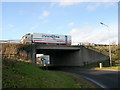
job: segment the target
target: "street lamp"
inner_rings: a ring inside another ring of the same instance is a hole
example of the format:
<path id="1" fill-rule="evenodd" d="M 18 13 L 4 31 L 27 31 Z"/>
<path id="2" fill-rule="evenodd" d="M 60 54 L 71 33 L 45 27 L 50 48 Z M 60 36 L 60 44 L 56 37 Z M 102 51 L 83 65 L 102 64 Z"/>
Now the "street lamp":
<path id="1" fill-rule="evenodd" d="M 110 40 L 109 38 L 109 52 L 110 62 L 110 66 L 112 66 L 111 53 Z M 99 23 L 107 27 L 109 32 L 110 32 L 109 28 L 110 27 L 102 22 Z"/>

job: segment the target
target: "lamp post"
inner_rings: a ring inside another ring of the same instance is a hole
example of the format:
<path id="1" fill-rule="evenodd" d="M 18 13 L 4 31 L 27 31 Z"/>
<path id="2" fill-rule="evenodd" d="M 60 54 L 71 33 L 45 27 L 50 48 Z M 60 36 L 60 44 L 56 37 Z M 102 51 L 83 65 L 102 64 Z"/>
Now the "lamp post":
<path id="1" fill-rule="evenodd" d="M 110 62 L 110 66 L 112 66 L 111 53 L 110 40 L 109 38 L 109 52 Z M 109 32 L 110 32 L 109 28 L 110 27 L 102 22 L 99 23 L 107 27 Z"/>

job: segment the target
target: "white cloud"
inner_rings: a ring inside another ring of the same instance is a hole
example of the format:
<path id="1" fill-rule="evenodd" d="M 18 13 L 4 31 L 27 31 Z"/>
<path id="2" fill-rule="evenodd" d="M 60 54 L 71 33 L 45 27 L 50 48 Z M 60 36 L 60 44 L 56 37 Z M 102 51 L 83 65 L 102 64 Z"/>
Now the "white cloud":
<path id="1" fill-rule="evenodd" d="M 103 2 L 110 3 L 107 5 L 113 5 L 113 2 L 118 2 L 120 0 L 55 0 L 55 3 L 54 1 L 54 0 L 53 0 L 51 4 L 51 7 L 58 6 L 58 5 L 61 6 L 68 6 L 75 5 L 85 2 L 97 2 L 98 3 Z M 95 6 L 89 6 L 87 7 L 91 10 L 93 10 L 99 6 L 97 3 Z"/>
<path id="2" fill-rule="evenodd" d="M 76 28 L 77 29 L 72 29 L 70 32 L 71 35 L 74 35 L 82 33 L 82 31 L 81 30 Z"/>
<path id="3" fill-rule="evenodd" d="M 3 2 L 55 2 L 66 1 L 70 1 L 83 2 L 115 2 L 113 1 L 118 2 L 120 0 L 0 0 Z"/>
<path id="4" fill-rule="evenodd" d="M 116 0 L 100 0 L 103 2 L 111 2 Z"/>
<path id="5" fill-rule="evenodd" d="M 76 44 L 80 42 L 84 42 L 83 41 L 86 36 L 86 34 L 87 36 L 90 31 L 91 33 L 91 27 L 87 26 L 83 28 L 76 28 L 72 29 L 69 33 L 72 37 L 72 43 L 75 44 L 76 42 Z"/>
<path id="6" fill-rule="evenodd" d="M 39 19 L 42 19 L 40 20 L 44 19 L 49 16 L 50 13 L 47 11 L 43 11 L 41 15 L 40 14 Z"/>
<path id="7" fill-rule="evenodd" d="M 97 27 L 99 28 L 94 28 L 87 26 L 83 28 L 79 28 L 73 29 L 68 33 L 72 36 L 72 42 L 75 43 L 85 42 L 96 43 L 100 43 L 101 45 L 101 43 L 105 44 L 109 44 L 109 39 L 112 43 L 112 41 L 116 41 L 117 44 L 118 42 L 118 31 L 116 30 L 118 30 L 116 25 L 112 27 L 110 31 L 111 32 L 110 34 L 108 30 L 105 29 L 107 28 L 101 28 Z"/>
<path id="8" fill-rule="evenodd" d="M 91 28 L 92 27 L 87 26 L 83 28 L 75 28 L 70 31 L 70 34 L 75 36 L 81 34 L 83 34 L 87 32 L 90 32 Z"/>
<path id="9" fill-rule="evenodd" d="M 73 0 L 75 1 L 71 0 L 57 0 L 59 1 L 55 0 L 56 1 L 51 3 L 51 7 L 55 6 L 59 6 L 57 5 L 62 6 L 67 6 L 76 5 L 80 3 L 86 1 L 84 0 Z M 88 1 L 89 0 L 87 0 L 87 1 Z"/>
<path id="10" fill-rule="evenodd" d="M 57 3 L 54 2 L 50 5 L 53 6 L 54 6 L 58 4 L 60 6 L 65 6 L 76 5 L 83 2 L 117 2 L 119 0 L 114 1 L 116 0 L 57 0 L 59 1 L 55 0 Z"/>
<path id="11" fill-rule="evenodd" d="M 47 11 L 43 11 L 42 14 L 37 18 L 43 21 L 43 23 L 47 23 L 48 22 L 47 18 L 50 14 L 51 13 Z"/>
<path id="12" fill-rule="evenodd" d="M 117 3 L 118 2 L 106 2 L 105 5 L 107 7 L 115 6 Z"/>
<path id="13" fill-rule="evenodd" d="M 105 43 L 103 42 L 109 43 L 109 39 L 117 38 L 115 37 L 117 36 L 116 33 L 112 34 L 108 34 L 103 32 L 96 32 L 93 34 L 89 34 L 89 36 L 83 39 L 85 40 L 84 41 L 89 42 L 93 43 L 91 42 L 100 43 Z"/>
<path id="14" fill-rule="evenodd" d="M 47 11 L 43 11 L 43 12 L 42 16 L 45 17 L 49 16 L 49 12 Z"/>
<path id="15" fill-rule="evenodd" d="M 87 9 L 92 11 L 96 9 L 96 8 L 100 6 L 100 3 L 96 3 L 93 5 L 89 5 L 88 4 Z"/>
<path id="16" fill-rule="evenodd" d="M 92 0 L 94 1 L 101 2 L 99 1 L 104 2 L 118 2 L 120 0 Z"/>
<path id="17" fill-rule="evenodd" d="M 68 26 L 74 26 L 75 23 L 74 22 L 70 22 L 69 24 L 68 22 Z"/>
<path id="18" fill-rule="evenodd" d="M 59 5 L 62 6 L 67 6 L 79 4 L 81 2 L 60 2 Z"/>

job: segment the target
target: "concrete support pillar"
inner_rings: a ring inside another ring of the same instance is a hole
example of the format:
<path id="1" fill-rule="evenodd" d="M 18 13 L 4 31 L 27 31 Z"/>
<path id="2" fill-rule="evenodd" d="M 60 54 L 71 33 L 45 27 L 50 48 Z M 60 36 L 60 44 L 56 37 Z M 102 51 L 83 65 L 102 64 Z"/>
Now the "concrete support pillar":
<path id="1" fill-rule="evenodd" d="M 34 49 L 32 56 L 32 60 L 35 65 L 36 63 L 36 53 Z"/>
<path id="2" fill-rule="evenodd" d="M 33 62 L 33 64 L 36 64 L 36 51 L 35 44 L 32 50 L 32 51 L 31 55 L 32 53 L 31 58 Z"/>

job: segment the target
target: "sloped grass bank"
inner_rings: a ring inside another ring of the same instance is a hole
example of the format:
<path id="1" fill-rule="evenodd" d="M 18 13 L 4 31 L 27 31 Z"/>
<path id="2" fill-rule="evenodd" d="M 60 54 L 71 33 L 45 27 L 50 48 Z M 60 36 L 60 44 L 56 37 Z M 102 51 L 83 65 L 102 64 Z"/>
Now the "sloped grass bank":
<path id="1" fill-rule="evenodd" d="M 32 65 L 31 63 L 27 63 L 22 61 L 10 60 L 3 60 L 2 71 L 2 88 L 97 88 L 99 87 L 90 82 L 82 78 L 75 75 L 72 75 L 68 73 L 57 71 L 48 71 L 42 70 L 36 66 Z"/>

